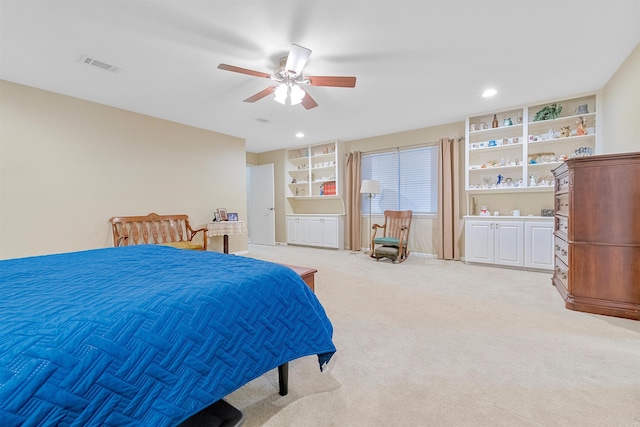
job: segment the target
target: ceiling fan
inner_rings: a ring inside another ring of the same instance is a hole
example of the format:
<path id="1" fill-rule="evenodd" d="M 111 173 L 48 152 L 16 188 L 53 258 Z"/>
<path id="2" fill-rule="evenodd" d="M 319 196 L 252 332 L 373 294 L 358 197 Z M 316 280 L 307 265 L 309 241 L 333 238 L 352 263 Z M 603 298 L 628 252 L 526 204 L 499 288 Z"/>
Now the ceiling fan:
<path id="1" fill-rule="evenodd" d="M 226 64 L 221 64 L 217 67 L 220 69 L 272 80 L 275 84 L 244 100 L 251 103 L 255 102 L 275 92 L 275 100 L 284 105 L 288 97 L 292 106 L 300 103 L 308 110 L 318 106 L 317 102 L 301 87 L 302 85 L 340 87 L 346 87 L 351 88 L 355 87 L 356 77 L 336 76 L 303 76 L 302 72 L 311 54 L 311 50 L 293 43 L 287 56 L 280 59 L 279 67 L 271 74 L 247 69 Z"/>

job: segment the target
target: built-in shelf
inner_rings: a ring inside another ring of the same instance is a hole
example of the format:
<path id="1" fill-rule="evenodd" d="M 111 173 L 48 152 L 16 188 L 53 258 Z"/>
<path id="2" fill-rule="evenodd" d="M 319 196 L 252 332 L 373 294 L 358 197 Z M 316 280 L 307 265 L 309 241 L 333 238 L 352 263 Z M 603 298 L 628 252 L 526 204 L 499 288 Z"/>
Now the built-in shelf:
<path id="1" fill-rule="evenodd" d="M 338 195 L 338 158 L 337 141 L 323 144 L 313 145 L 287 150 L 287 198 L 297 199 L 308 198 L 327 198 Z"/>

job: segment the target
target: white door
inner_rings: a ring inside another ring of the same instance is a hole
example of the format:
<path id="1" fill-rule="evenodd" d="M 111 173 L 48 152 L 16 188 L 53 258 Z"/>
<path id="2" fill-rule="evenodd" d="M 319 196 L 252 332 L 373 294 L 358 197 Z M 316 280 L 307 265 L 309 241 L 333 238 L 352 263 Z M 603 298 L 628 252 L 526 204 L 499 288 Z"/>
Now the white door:
<path id="1" fill-rule="evenodd" d="M 467 262 L 493 263 L 494 259 L 494 246 L 493 248 L 494 236 L 493 223 L 486 221 L 466 221 L 465 226 L 465 242 L 466 252 L 465 256 Z"/>
<path id="2" fill-rule="evenodd" d="M 288 216 L 286 221 L 287 225 L 287 243 L 297 244 L 300 243 L 299 230 L 299 218 L 297 217 Z"/>
<path id="3" fill-rule="evenodd" d="M 324 218 L 323 223 L 323 246 L 334 248 L 338 248 L 338 218 Z"/>
<path id="4" fill-rule="evenodd" d="M 525 240 L 527 245 L 525 249 L 525 267 L 551 270 L 554 268 L 554 235 L 553 237 L 554 225 L 550 220 L 549 222 L 527 222 L 525 225 Z"/>
<path id="5" fill-rule="evenodd" d="M 523 252 L 524 246 L 524 222 L 518 222 L 506 221 L 500 222 L 495 222 L 495 240 L 494 244 L 495 252 L 495 263 L 498 264 L 513 266 L 524 266 L 524 256 Z"/>
<path id="6" fill-rule="evenodd" d="M 258 165 L 250 167 L 249 208 L 249 234 L 251 238 L 251 243 L 275 246 L 275 213 L 274 190 L 274 164 Z"/>
<path id="7" fill-rule="evenodd" d="M 309 244 L 315 246 L 323 246 L 323 224 L 324 218 L 313 217 L 309 219 L 310 223 L 310 240 Z"/>
<path id="8" fill-rule="evenodd" d="M 311 243 L 311 229 L 310 225 L 311 223 L 308 217 L 298 217 L 298 225 L 299 239 L 298 241 L 300 244 L 307 245 Z"/>

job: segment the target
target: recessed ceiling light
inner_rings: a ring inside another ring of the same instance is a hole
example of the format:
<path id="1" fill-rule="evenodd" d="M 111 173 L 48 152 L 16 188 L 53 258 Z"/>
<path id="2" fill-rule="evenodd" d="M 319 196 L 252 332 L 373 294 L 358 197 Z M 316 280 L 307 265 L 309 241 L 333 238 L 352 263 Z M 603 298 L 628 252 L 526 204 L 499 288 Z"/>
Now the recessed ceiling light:
<path id="1" fill-rule="evenodd" d="M 301 132 L 297 132 L 295 136 L 298 138 L 303 138 L 304 136 L 305 135 Z"/>
<path id="2" fill-rule="evenodd" d="M 482 95 L 484 97 L 491 97 L 497 94 L 497 91 L 494 89 L 488 89 L 484 91 Z"/>

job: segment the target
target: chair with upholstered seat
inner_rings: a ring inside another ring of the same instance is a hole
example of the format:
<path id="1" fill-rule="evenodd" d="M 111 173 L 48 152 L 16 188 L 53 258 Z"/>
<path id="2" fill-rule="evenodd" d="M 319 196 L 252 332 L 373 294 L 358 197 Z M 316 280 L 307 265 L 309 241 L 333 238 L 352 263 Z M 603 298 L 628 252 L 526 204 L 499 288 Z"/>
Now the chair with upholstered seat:
<path id="1" fill-rule="evenodd" d="M 409 255 L 408 244 L 409 234 L 412 217 L 412 210 L 397 211 L 387 210 L 383 212 L 385 220 L 384 225 L 374 224 L 371 241 L 371 257 L 378 259 L 383 258 L 390 258 L 394 263 L 405 261 Z M 379 230 L 382 232 L 378 235 Z"/>

